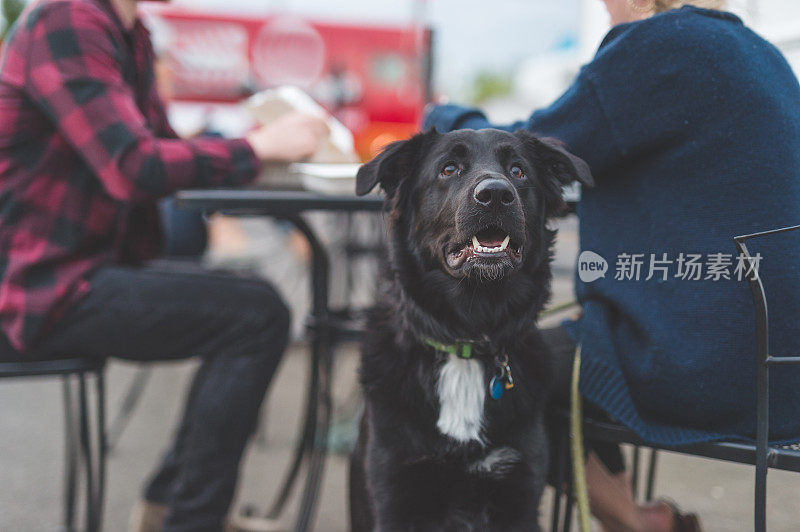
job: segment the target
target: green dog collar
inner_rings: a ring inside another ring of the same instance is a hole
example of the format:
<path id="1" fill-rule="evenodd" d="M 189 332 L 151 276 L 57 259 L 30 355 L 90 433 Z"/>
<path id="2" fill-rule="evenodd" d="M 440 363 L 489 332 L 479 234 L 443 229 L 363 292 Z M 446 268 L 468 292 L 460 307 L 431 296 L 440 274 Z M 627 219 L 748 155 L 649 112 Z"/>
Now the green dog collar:
<path id="1" fill-rule="evenodd" d="M 430 338 L 423 338 L 424 342 L 438 351 L 458 356 L 459 358 L 468 359 L 472 358 L 472 343 L 452 344 L 445 344 L 434 340 Z"/>

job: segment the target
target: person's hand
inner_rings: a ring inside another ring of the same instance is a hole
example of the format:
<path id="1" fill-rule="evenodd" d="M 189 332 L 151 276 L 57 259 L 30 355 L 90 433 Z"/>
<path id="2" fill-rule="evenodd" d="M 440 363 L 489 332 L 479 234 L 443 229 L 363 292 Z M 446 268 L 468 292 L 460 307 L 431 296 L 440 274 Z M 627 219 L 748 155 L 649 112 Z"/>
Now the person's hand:
<path id="1" fill-rule="evenodd" d="M 291 162 L 303 160 L 316 152 L 322 141 L 329 133 L 328 127 L 322 118 L 296 112 L 291 112 L 283 115 L 268 124 L 254 130 L 245 137 L 258 157 L 262 162 Z"/>

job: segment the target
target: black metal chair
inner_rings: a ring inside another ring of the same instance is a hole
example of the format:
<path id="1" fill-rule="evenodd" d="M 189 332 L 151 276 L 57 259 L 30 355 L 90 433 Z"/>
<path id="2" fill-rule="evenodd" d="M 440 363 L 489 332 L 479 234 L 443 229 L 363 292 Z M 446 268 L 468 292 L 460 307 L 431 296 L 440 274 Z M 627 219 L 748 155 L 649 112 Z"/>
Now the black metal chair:
<path id="1" fill-rule="evenodd" d="M 84 470 L 83 479 L 84 488 L 83 499 L 85 506 L 82 531 L 95 532 L 101 530 L 105 482 L 105 418 L 104 361 L 75 358 L 43 361 L 0 362 L 0 378 L 47 377 L 61 377 L 63 384 L 65 443 L 65 469 L 63 503 L 63 513 L 64 529 L 69 532 L 76 531 L 77 506 L 81 481 L 80 468 Z M 89 378 L 94 376 L 95 392 L 95 407 L 90 407 Z"/>
<path id="2" fill-rule="evenodd" d="M 726 442 L 704 443 L 678 447 L 656 446 L 644 442 L 633 432 L 618 424 L 590 419 L 584 419 L 584 436 L 596 440 L 634 445 L 632 476 L 634 490 L 638 486 L 640 446 L 651 448 L 646 485 L 645 500 L 651 500 L 656 471 L 657 449 L 745 464 L 755 465 L 754 528 L 756 532 L 766 532 L 766 499 L 767 473 L 769 468 L 800 472 L 800 445 L 777 446 L 769 444 L 769 369 L 775 365 L 800 365 L 800 356 L 785 357 L 769 355 L 769 322 L 766 296 L 760 275 L 748 276 L 748 282 L 755 308 L 757 379 L 757 435 L 755 444 Z M 554 499 L 551 529 L 569 531 L 573 500 L 569 452 L 557 452 L 555 467 L 558 487 Z M 752 263 L 752 257 L 745 242 L 755 238 L 800 230 L 798 225 L 773 230 L 734 237 L 735 246 L 748 263 Z M 569 448 L 569 411 L 551 412 L 551 428 L 563 444 L 556 447 Z M 562 514 L 561 503 L 564 495 L 567 499 Z"/>

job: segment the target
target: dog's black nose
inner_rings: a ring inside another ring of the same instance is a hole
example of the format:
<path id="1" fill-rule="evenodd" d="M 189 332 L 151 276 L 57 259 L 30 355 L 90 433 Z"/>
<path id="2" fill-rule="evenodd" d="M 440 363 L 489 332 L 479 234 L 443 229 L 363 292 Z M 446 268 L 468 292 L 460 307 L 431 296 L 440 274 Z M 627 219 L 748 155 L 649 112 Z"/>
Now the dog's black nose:
<path id="1" fill-rule="evenodd" d="M 512 204 L 515 198 L 512 186 L 507 180 L 496 178 L 487 178 L 478 183 L 474 191 L 474 199 L 480 205 L 487 208 L 498 208 Z"/>

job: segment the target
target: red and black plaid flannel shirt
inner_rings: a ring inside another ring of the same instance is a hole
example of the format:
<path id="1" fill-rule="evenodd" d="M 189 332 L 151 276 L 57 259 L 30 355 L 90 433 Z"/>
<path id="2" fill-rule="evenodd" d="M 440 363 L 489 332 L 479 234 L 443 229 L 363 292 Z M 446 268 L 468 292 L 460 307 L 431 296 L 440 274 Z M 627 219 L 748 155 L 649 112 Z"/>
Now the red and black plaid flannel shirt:
<path id="1" fill-rule="evenodd" d="M 3 46 L 0 62 L 0 326 L 14 347 L 22 351 L 34 344 L 89 289 L 88 273 L 105 264 L 136 264 L 155 256 L 162 240 L 155 200 L 181 188 L 240 185 L 255 177 L 258 160 L 245 140 L 203 139 L 179 140 L 169 125 L 154 83 L 153 53 L 147 30 L 139 21 L 131 31 L 125 28 L 106 0 L 40 0 L 27 8 Z"/>

